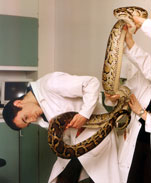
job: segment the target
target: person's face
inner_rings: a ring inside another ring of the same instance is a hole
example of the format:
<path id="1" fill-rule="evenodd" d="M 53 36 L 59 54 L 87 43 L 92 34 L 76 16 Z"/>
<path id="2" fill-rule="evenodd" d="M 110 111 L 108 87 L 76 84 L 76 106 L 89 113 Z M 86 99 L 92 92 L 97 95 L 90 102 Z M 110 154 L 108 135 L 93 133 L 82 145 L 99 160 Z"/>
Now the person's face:
<path id="1" fill-rule="evenodd" d="M 15 105 L 22 108 L 17 114 L 13 121 L 17 127 L 21 128 L 25 128 L 26 127 L 32 122 L 36 122 L 38 118 L 39 118 L 42 113 L 42 111 L 39 105 L 37 105 L 34 103 L 28 103 L 22 104 L 22 101 L 20 104 L 20 102 L 16 104 L 13 105 Z"/>

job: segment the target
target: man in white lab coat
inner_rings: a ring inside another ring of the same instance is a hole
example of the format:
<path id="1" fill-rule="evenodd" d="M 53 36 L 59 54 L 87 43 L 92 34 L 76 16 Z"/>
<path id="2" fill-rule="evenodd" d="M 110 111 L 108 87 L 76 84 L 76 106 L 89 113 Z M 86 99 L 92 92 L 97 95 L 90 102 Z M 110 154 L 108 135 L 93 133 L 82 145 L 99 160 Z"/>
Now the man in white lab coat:
<path id="1" fill-rule="evenodd" d="M 73 119 L 67 129 L 65 133 L 65 140 L 67 141 L 70 139 L 71 144 L 75 144 L 86 139 L 94 134 L 98 129 L 85 129 L 77 138 L 77 129 L 80 129 L 83 124 L 89 119 L 92 113 L 99 114 L 105 112 L 104 108 L 100 105 L 98 101 L 100 90 L 100 84 L 98 80 L 94 77 L 86 76 L 79 76 L 71 75 L 66 73 L 58 72 L 54 72 L 46 75 L 35 82 L 31 82 L 31 90 L 21 99 L 12 101 L 5 106 L 3 113 L 4 118 L 7 124 L 12 128 L 18 130 L 27 126 L 32 122 L 37 121 L 43 127 L 48 128 L 48 123 L 42 120 L 41 115 L 45 115 L 45 116 L 49 122 L 52 118 L 62 113 L 70 111 L 77 111 L 78 113 Z M 117 155 L 116 133 L 113 129 L 112 132 L 103 140 L 101 144 L 91 151 L 78 158 L 79 161 L 83 168 L 79 180 L 81 180 L 89 176 L 96 183 L 121 183 L 120 179 L 118 162 Z M 58 158 L 52 170 L 48 183 L 55 183 L 59 174 L 63 171 L 70 160 Z M 10 119 L 10 114 L 15 113 L 17 114 Z M 10 106 L 13 106 L 13 112 L 12 110 Z M 76 170 L 72 169 L 73 173 Z"/>

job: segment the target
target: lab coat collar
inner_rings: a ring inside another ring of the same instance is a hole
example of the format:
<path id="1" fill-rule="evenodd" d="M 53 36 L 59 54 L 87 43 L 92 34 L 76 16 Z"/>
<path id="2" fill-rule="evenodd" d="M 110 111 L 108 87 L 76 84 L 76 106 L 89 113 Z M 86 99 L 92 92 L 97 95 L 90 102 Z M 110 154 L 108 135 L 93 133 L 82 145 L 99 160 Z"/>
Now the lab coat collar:
<path id="1" fill-rule="evenodd" d="M 31 86 L 36 97 L 39 103 L 44 100 L 44 97 L 39 93 L 41 92 L 38 92 L 37 86 L 37 82 L 30 82 Z"/>

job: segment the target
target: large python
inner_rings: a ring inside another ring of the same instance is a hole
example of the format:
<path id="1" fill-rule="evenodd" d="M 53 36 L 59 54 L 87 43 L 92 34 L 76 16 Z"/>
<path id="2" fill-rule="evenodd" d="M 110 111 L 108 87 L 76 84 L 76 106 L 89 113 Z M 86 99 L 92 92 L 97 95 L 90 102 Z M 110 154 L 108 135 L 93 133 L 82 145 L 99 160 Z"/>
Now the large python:
<path id="1" fill-rule="evenodd" d="M 126 32 L 124 31 L 123 26 L 128 23 L 132 26 L 131 32 L 135 32 L 136 28 L 132 18 L 134 16 L 139 16 L 147 19 L 148 14 L 147 11 L 139 7 L 123 7 L 114 10 L 115 17 L 119 19 L 112 29 L 108 40 L 103 70 L 102 75 L 102 84 L 105 92 L 113 95 L 116 94 L 120 94 L 120 98 L 117 105 L 112 112 L 104 114 L 96 115 L 92 115 L 90 120 L 83 126 L 89 128 L 98 128 L 98 131 L 94 135 L 87 139 L 75 145 L 71 145 L 67 144 L 63 141 L 63 133 L 67 124 L 71 121 L 75 114 L 78 114 L 75 112 L 68 112 L 60 115 L 54 118 L 51 122 L 49 126 L 48 133 L 48 142 L 51 149 L 55 152 L 57 156 L 68 159 L 80 156 L 91 150 L 97 146 L 111 131 L 115 127 L 121 130 L 125 129 L 129 123 L 130 119 L 130 114 L 128 110 L 128 99 L 130 94 L 130 90 L 127 87 L 119 86 L 120 70 L 123 51 L 123 46 Z M 124 121 L 120 119 L 124 117 Z"/>

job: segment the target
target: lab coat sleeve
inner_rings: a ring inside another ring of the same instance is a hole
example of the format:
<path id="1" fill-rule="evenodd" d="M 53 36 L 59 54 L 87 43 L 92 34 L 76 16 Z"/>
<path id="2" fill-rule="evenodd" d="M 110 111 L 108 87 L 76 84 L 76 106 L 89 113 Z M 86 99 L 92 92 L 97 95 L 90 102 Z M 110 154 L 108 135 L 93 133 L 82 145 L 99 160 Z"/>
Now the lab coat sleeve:
<path id="1" fill-rule="evenodd" d="M 105 98 L 104 102 L 106 106 L 110 106 L 115 107 L 117 104 L 117 102 L 114 102 L 114 103 L 110 100 L 108 100 Z"/>
<path id="2" fill-rule="evenodd" d="M 145 131 L 151 133 L 151 114 L 149 113 L 147 113 L 147 117 L 145 123 Z"/>
<path id="3" fill-rule="evenodd" d="M 128 59 L 141 71 L 145 78 L 151 81 L 151 55 L 146 52 L 141 48 L 137 46 L 136 42 L 133 47 L 130 50 L 126 47 L 125 46 L 124 52 Z"/>
<path id="4" fill-rule="evenodd" d="M 143 24 L 142 23 L 141 29 L 147 36 L 151 38 L 151 19 L 146 19 Z"/>
<path id="5" fill-rule="evenodd" d="M 72 75 L 65 73 L 55 73 L 55 77 L 52 78 L 47 82 L 48 90 L 57 94 L 58 95 L 69 98 L 75 98 L 82 97 L 83 99 L 83 104 L 80 111 L 79 112 L 80 114 L 88 119 L 89 119 L 95 108 L 96 107 L 99 96 L 100 90 L 100 84 L 99 80 L 95 77 L 87 76 L 80 76 Z"/>

